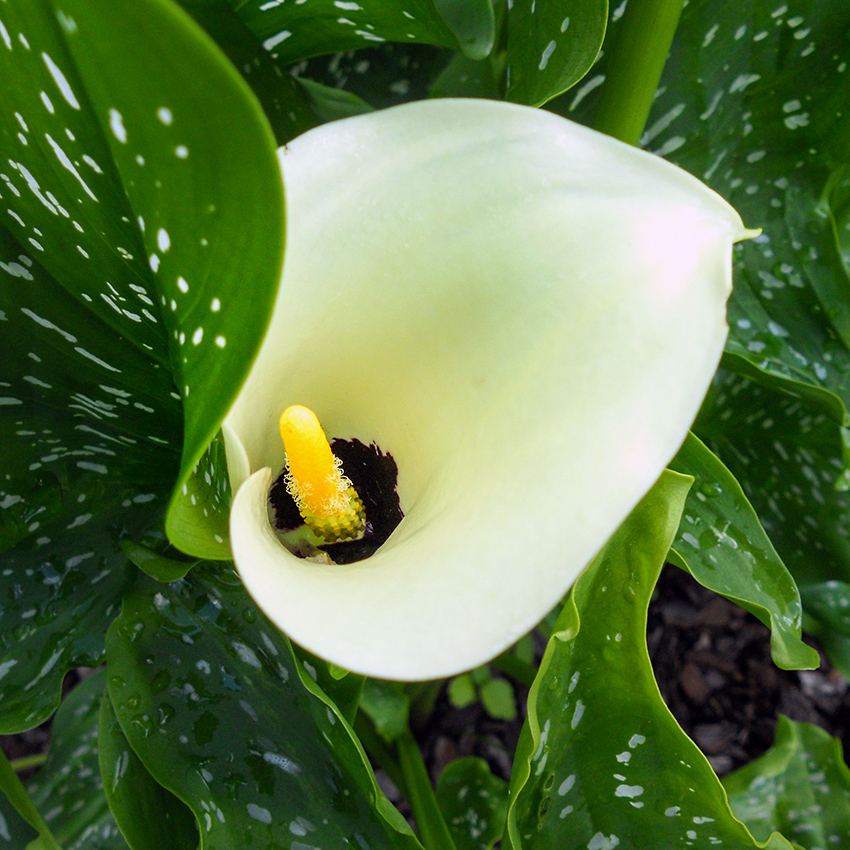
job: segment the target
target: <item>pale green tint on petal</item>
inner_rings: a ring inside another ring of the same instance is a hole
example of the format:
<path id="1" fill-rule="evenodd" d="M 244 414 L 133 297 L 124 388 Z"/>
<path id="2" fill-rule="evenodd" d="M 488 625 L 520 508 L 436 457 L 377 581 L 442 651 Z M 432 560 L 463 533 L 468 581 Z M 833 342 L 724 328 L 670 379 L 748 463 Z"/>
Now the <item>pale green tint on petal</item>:
<path id="1" fill-rule="evenodd" d="M 244 582 L 268 615 L 298 643 L 343 667 L 382 678 L 417 679 L 446 676 L 481 664 L 515 641 L 549 610 L 656 479 L 681 444 L 715 370 L 726 336 L 725 305 L 730 289 L 730 246 L 747 234 L 735 210 L 689 175 L 657 158 L 545 112 L 487 100 L 417 102 L 311 130 L 280 151 L 289 211 L 285 270 L 268 335 L 224 428 L 237 492 L 230 520 L 233 553 Z M 368 560 L 346 566 L 323 566 L 299 560 L 280 546 L 266 519 L 266 489 L 285 461 L 276 423 L 282 409 L 296 402 L 315 409 L 328 435 L 376 443 L 397 460 L 403 521 L 383 547 Z"/>

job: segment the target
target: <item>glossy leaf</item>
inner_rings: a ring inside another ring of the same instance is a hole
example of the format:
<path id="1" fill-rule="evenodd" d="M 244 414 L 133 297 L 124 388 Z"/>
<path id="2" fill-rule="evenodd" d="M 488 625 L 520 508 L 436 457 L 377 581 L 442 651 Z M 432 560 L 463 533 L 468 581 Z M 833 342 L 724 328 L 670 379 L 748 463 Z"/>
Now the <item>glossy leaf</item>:
<path id="1" fill-rule="evenodd" d="M 384 108 L 402 103 L 427 98 L 434 81 L 447 65 L 445 51 L 428 45 L 387 43 L 368 49 L 335 54 L 330 57 L 319 57 L 298 64 L 295 68 L 299 80 L 311 80 L 360 99 L 374 109 Z"/>
<path id="2" fill-rule="evenodd" d="M 265 50 L 259 37 L 249 29 L 227 0 L 176 0 L 214 41 L 242 76 L 260 103 L 274 133 L 277 144 L 281 145 L 318 123 L 308 101 L 288 71 Z"/>
<path id="3" fill-rule="evenodd" d="M 488 850 L 503 834 L 507 808 L 507 783 L 492 774 L 488 765 L 483 759 L 469 757 L 457 759 L 449 763 L 440 775 L 436 791 L 437 800 L 455 843 L 457 850 Z"/>
<path id="4" fill-rule="evenodd" d="M 186 803 L 198 821 L 205 850 L 246 846 L 285 846 L 300 840 L 308 846 L 357 846 L 358 840 L 376 848 L 417 847 L 404 821 L 378 790 L 371 771 L 346 721 L 293 654 L 287 639 L 264 618 L 230 569 L 206 565 L 195 569 L 187 579 L 165 586 L 144 579 L 125 600 L 123 612 L 108 635 L 109 694 L 125 737 L 154 779 Z"/>
<path id="5" fill-rule="evenodd" d="M 53 835 L 64 850 L 127 850 L 127 846 L 108 807 L 98 766 L 97 719 L 105 678 L 104 673 L 97 673 L 75 688 L 67 697 L 58 711 L 52 726 L 48 760 L 27 786 L 31 800 L 42 814 Z M 0 828 L 0 846 L 20 850 L 27 846 L 28 834 L 18 831 L 13 820 L 9 818 L 5 802 L 0 802 L 0 823 L 6 820 L 7 832 Z"/>
<path id="6" fill-rule="evenodd" d="M 538 3 L 533 0 L 516 0 L 508 5 L 507 100 L 530 105 L 540 105 L 566 91 L 584 76 L 596 60 L 605 35 L 608 12 L 608 0 L 558 0 L 554 2 Z"/>
<path id="7" fill-rule="evenodd" d="M 138 227 L 147 265 L 169 333 L 172 369 L 184 404 L 185 435 L 180 480 L 167 522 L 171 539 L 192 554 L 226 556 L 226 548 L 205 525 L 206 516 L 180 491 L 210 442 L 261 340 L 278 281 L 282 259 L 282 191 L 272 134 L 259 106 L 240 76 L 203 32 L 187 16 L 170 5 L 153 0 L 127 8 L 96 9 L 83 0 L 71 0 L 63 5 L 67 45 L 93 110 L 103 127 L 108 126 L 107 143 Z M 180 84 L 187 76 L 196 81 L 192 88 Z M 132 68 L 132 73 L 114 73 L 115 68 Z"/>
<path id="8" fill-rule="evenodd" d="M 780 716 L 774 745 L 767 753 L 724 779 L 723 783 L 733 810 L 759 840 L 766 840 L 773 831 L 780 831 L 805 850 L 823 848 L 850 849 L 850 771 L 843 759 L 841 743 L 820 728 Z"/>
<path id="9" fill-rule="evenodd" d="M 153 779 L 130 746 L 117 720 L 109 695 L 105 693 L 101 701 L 98 719 L 98 763 L 109 808 L 132 850 L 194 850 L 198 845 L 198 832 L 195 819 L 188 808 Z M 105 685 L 106 671 L 99 677 Z"/>
<path id="10" fill-rule="evenodd" d="M 529 696 L 528 712 L 512 774 L 506 847 L 531 849 L 572 847 L 637 848 L 685 845 L 708 847 L 720 843 L 738 848 L 759 846 L 729 811 L 722 788 L 705 758 L 681 730 L 663 702 L 654 679 L 646 645 L 646 619 L 649 600 L 679 522 L 690 479 L 667 471 L 607 544 L 602 553 L 577 582 L 561 614 Z M 777 839 L 770 846 L 790 850 L 788 842 Z"/>
<path id="11" fill-rule="evenodd" d="M 810 587 L 816 596 L 818 587 L 829 581 L 850 584 L 850 494 L 836 487 L 843 465 L 843 445 L 830 417 L 818 408 L 770 388 L 726 374 L 714 390 L 695 428 L 740 482 L 778 552 L 798 583 L 806 611 L 820 622 L 819 636 L 833 662 L 846 673 L 850 672 L 850 639 L 816 603 L 810 611 L 806 602 Z M 830 596 L 834 605 L 841 606 L 841 584 L 833 586 Z"/>
<path id="12" fill-rule="evenodd" d="M 818 652 L 801 641 L 802 606 L 796 584 L 776 552 L 737 481 L 720 461 L 695 435 L 691 434 L 671 464 L 673 470 L 696 477 L 673 546 L 680 564 L 703 585 L 744 607 L 771 629 L 771 649 L 774 662 L 783 669 L 815 669 L 820 663 Z"/>
<path id="13" fill-rule="evenodd" d="M 363 0 L 357 3 L 328 0 L 313 0 L 309 3 L 286 3 L 281 0 L 228 0 L 247 25 L 261 40 L 273 57 L 283 63 L 291 63 L 319 55 L 370 47 L 382 42 L 427 43 L 462 50 L 473 58 L 482 58 L 490 52 L 494 37 L 493 7 L 484 0 Z"/>
<path id="14" fill-rule="evenodd" d="M 167 445 L 169 437 L 179 446 L 179 406 L 169 395 L 168 373 L 93 314 L 59 284 L 9 232 L 0 227 L 0 345 L 4 353 L 4 403 L 0 409 L 0 445 L 4 475 L 0 490 L 0 548 L 5 549 L 0 576 L 0 685 L 0 730 L 7 734 L 39 724 L 55 710 L 65 672 L 73 667 L 97 665 L 102 655 L 104 635 L 128 578 L 126 559 L 116 547 L 119 533 L 139 535 L 162 511 L 177 468 L 178 453 Z"/>
<path id="15" fill-rule="evenodd" d="M 840 423 L 844 420 L 850 367 L 850 310 L 846 296 L 848 273 L 837 234 L 846 220 L 846 167 L 850 157 L 846 145 L 850 75 L 845 46 L 850 24 L 850 8 L 827 0 L 758 0 L 744 5 L 730 0 L 686 4 L 642 144 L 690 171 L 724 196 L 740 212 L 747 226 L 764 228 L 762 237 L 739 247 L 735 287 L 729 308 L 731 332 L 727 346 L 729 367 L 808 398 Z M 606 71 L 604 56 L 584 84 L 557 103 L 557 111 L 589 121 Z M 616 29 L 623 7 L 614 8 L 609 35 Z"/>

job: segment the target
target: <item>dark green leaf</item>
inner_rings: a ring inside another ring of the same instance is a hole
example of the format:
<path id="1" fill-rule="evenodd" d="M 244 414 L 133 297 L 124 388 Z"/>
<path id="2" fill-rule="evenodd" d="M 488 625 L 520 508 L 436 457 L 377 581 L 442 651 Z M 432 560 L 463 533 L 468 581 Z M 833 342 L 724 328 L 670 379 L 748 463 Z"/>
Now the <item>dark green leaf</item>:
<path id="1" fill-rule="evenodd" d="M 508 75 L 507 100 L 532 105 L 541 105 L 570 88 L 586 74 L 596 60 L 605 35 L 608 11 L 608 0 L 557 0 L 545 3 L 534 0 L 516 0 L 508 5 Z"/>
<path id="2" fill-rule="evenodd" d="M 305 78 L 296 80 L 305 91 L 313 109 L 323 121 L 330 121 L 367 113 L 373 111 L 373 107 L 357 96 L 341 89 L 333 88 Z"/>
<path id="3" fill-rule="evenodd" d="M 152 778 L 130 746 L 120 727 L 107 692 L 101 702 L 97 728 L 99 767 L 109 808 L 132 850 L 194 850 L 198 845 L 198 832 L 196 822 L 190 810 Z M 100 679 L 105 684 L 105 675 Z"/>
<path id="4" fill-rule="evenodd" d="M 837 234 L 846 218 L 846 170 L 850 155 L 846 141 L 850 126 L 850 67 L 846 50 L 850 24 L 850 7 L 827 0 L 758 0 L 744 5 L 733 0 L 686 4 L 642 144 L 681 166 L 708 183 L 736 207 L 748 226 L 763 228 L 763 235 L 738 247 L 735 288 L 730 304 L 729 367 L 762 381 L 767 381 L 810 399 L 841 423 L 850 394 L 847 379 L 850 367 L 850 302 L 847 298 L 848 274 Z M 606 69 L 604 56 L 585 84 L 556 104 L 557 111 L 588 121 Z M 613 13 L 608 38 L 613 34 L 623 7 L 618 5 Z"/>
<path id="5" fill-rule="evenodd" d="M 126 596 L 123 611 L 108 635 L 109 693 L 124 735 L 154 779 L 187 804 L 199 822 L 205 850 L 231 850 L 243 846 L 289 846 L 296 840 L 310 846 L 357 846 L 357 841 L 379 848 L 418 846 L 401 818 L 377 788 L 374 777 L 346 721 L 295 657 L 286 638 L 265 619 L 232 572 L 224 566 L 201 565 L 184 580 L 165 587 L 141 577 L 136 592 Z"/>
<path id="6" fill-rule="evenodd" d="M 816 726 L 794 722 L 780 715 L 773 747 L 760 758 L 727 777 L 723 781 L 733 811 L 759 840 L 765 840 L 775 831 L 780 831 L 806 850 L 825 848 L 845 850 L 850 847 L 850 773 L 843 759 L 841 743 Z"/>
<path id="7" fill-rule="evenodd" d="M 181 5 L 216 43 L 243 77 L 260 103 L 273 130 L 278 144 L 282 145 L 314 126 L 317 122 L 308 102 L 288 71 L 265 50 L 259 37 L 252 32 L 226 0 L 177 0 Z"/>
<path id="8" fill-rule="evenodd" d="M 423 43 L 461 49 L 473 58 L 480 58 L 489 54 L 494 36 L 493 12 L 489 0 L 373 0 L 350 2 L 342 0 L 313 0 L 309 3 L 291 3 L 280 0 L 228 0 L 254 34 L 260 39 L 272 56 L 283 64 L 296 62 L 315 56 L 370 47 L 382 42 Z"/>
<path id="9" fill-rule="evenodd" d="M 121 541 L 121 549 L 132 563 L 151 577 L 158 581 L 168 583 L 184 577 L 197 562 L 189 560 L 177 560 L 162 555 L 150 548 L 125 539 Z"/>
<path id="10" fill-rule="evenodd" d="M 772 545 L 740 486 L 730 472 L 695 435 L 691 434 L 670 465 L 675 471 L 693 476 L 696 482 L 690 492 L 674 546 L 681 563 L 701 584 L 744 607 L 771 629 L 771 649 L 774 662 L 783 669 L 815 669 L 820 662 L 817 651 L 801 641 L 802 608 L 797 587 Z"/>
<path id="11" fill-rule="evenodd" d="M 207 518 L 190 494 L 180 492 L 215 434 L 262 340 L 280 276 L 283 236 L 283 199 L 274 139 L 260 107 L 241 77 L 209 38 L 184 12 L 160 0 L 97 9 L 85 0 L 67 0 L 62 7 L 62 30 L 81 95 L 107 133 L 103 134 L 132 215 L 132 221 L 167 330 L 173 375 L 184 404 L 184 446 L 178 489 L 168 519 L 169 533 L 176 544 L 195 555 L 225 557 L 228 549 L 203 525 Z"/>
<path id="12" fill-rule="evenodd" d="M 449 764 L 440 775 L 436 791 L 437 799 L 458 850 L 488 850 L 503 834 L 507 809 L 507 783 L 492 774 L 488 765 L 483 759 L 470 757 L 457 759 Z"/>
<path id="13" fill-rule="evenodd" d="M 97 728 L 98 710 L 106 678 L 102 672 L 92 676 L 73 690 L 59 708 L 52 726 L 49 756 L 45 765 L 27 785 L 31 800 L 41 813 L 63 850 L 128 850 L 108 806 L 98 765 Z M 28 845 L 25 836 L 16 831 L 13 823 L 10 836 L 5 835 L 0 827 L 0 847 L 8 846 L 18 850 Z M 6 808 L 0 805 L 4 815 Z"/>
<path id="14" fill-rule="evenodd" d="M 464 708 L 476 701 L 477 695 L 475 684 L 468 672 L 453 678 L 449 683 L 447 691 L 447 695 L 451 704 L 457 708 Z"/>
<path id="15" fill-rule="evenodd" d="M 850 584 L 850 494 L 836 488 L 843 465 L 843 444 L 828 414 L 784 393 L 726 374 L 715 388 L 695 428 L 741 484 L 777 550 L 799 586 L 806 612 L 819 619 L 825 612 L 816 605 L 810 611 L 806 603 L 808 589 L 829 581 Z M 820 636 L 831 659 L 846 673 L 850 671 L 850 657 L 845 650 L 835 651 L 849 640 L 832 617 L 822 619 Z M 841 605 L 841 584 L 832 589 L 832 604 Z"/>
<path id="16" fill-rule="evenodd" d="M 418 44 L 385 44 L 366 50 L 351 51 L 329 57 L 320 57 L 296 65 L 298 79 L 310 79 L 329 87 L 342 90 L 355 96 L 374 108 L 378 109 L 427 97 L 433 82 L 450 60 L 446 50 Z"/>
<path id="17" fill-rule="evenodd" d="M 721 785 L 704 757 L 676 723 L 659 694 L 646 648 L 646 622 L 648 602 L 680 520 L 690 479 L 667 471 L 616 533 L 588 570 L 579 578 L 561 614 L 529 696 L 528 711 L 512 775 L 506 846 L 513 848 L 632 848 L 723 845 L 737 848 L 756 847 L 756 843 L 729 810 Z M 774 847 L 791 848 L 787 842 L 776 841 Z"/>

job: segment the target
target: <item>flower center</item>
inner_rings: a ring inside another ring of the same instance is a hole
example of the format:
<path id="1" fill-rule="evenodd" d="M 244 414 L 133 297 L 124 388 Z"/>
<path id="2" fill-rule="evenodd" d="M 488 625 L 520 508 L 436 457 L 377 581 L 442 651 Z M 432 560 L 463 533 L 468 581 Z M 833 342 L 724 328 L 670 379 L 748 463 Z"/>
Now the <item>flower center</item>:
<path id="1" fill-rule="evenodd" d="M 315 414 L 306 407 L 295 405 L 287 408 L 280 417 L 280 430 L 286 451 L 287 471 L 285 479 L 287 491 L 294 501 L 305 524 L 319 537 L 328 542 L 351 540 L 361 537 L 365 526 L 365 509 L 360 497 L 343 473 L 340 460 L 333 455 L 330 446 Z"/>

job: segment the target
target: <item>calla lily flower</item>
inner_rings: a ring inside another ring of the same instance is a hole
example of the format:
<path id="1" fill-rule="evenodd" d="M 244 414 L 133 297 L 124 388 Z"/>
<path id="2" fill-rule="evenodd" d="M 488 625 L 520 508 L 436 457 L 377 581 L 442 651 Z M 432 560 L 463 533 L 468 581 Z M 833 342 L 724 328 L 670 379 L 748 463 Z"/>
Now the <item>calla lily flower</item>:
<path id="1" fill-rule="evenodd" d="M 724 307 L 731 287 L 731 245 L 749 235 L 734 209 L 698 181 L 665 161 L 544 111 L 491 101 L 440 100 L 410 104 L 322 126 L 296 139 L 278 153 L 286 189 L 288 219 L 284 270 L 271 323 L 254 365 L 223 426 L 232 485 L 231 546 L 243 582 L 272 621 L 306 649 L 347 669 L 383 678 L 409 680 L 448 676 L 486 662 L 527 632 L 550 610 L 655 481 L 683 441 L 719 362 L 727 331 Z M 315 410 L 328 436 L 377 444 L 398 466 L 397 488 L 404 519 L 371 557 L 351 564 L 315 563 L 289 552 L 271 523 L 267 495 L 286 462 L 277 419 L 290 404 Z"/>

